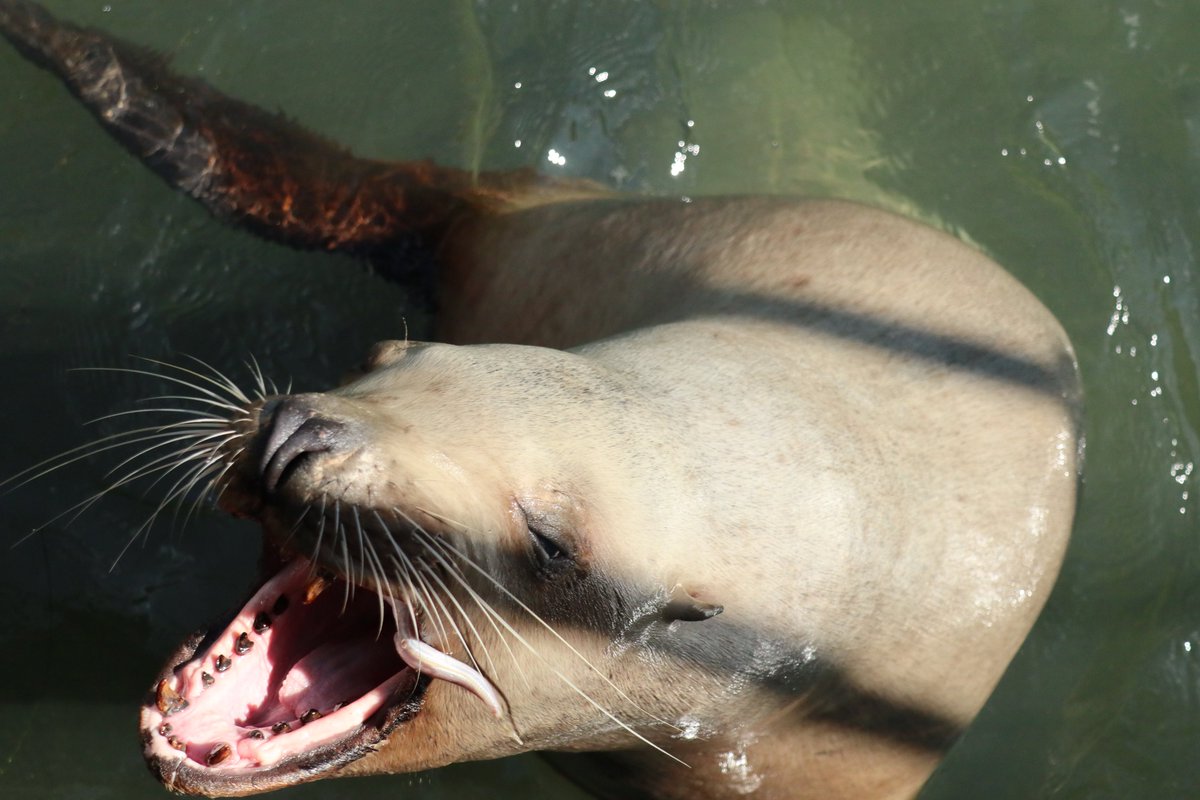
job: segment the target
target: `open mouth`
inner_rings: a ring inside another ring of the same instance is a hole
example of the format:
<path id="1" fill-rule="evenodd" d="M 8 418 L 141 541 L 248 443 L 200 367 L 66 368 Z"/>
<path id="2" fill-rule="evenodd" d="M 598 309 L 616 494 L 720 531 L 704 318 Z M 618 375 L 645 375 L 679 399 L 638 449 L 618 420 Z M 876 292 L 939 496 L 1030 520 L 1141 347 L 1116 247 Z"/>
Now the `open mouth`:
<path id="1" fill-rule="evenodd" d="M 461 685 L 481 698 L 496 717 L 503 712 L 499 695 L 483 674 L 422 641 L 414 628 L 415 617 L 403 605 L 384 614 L 377 594 L 361 586 L 352 588 L 304 558 L 295 557 L 261 586 L 222 631 L 187 641 L 161 676 L 140 717 L 149 765 L 169 788 L 190 793 L 235 794 L 262 791 L 318 777 L 377 748 L 392 730 L 418 714 L 431 680 L 439 677 Z"/>

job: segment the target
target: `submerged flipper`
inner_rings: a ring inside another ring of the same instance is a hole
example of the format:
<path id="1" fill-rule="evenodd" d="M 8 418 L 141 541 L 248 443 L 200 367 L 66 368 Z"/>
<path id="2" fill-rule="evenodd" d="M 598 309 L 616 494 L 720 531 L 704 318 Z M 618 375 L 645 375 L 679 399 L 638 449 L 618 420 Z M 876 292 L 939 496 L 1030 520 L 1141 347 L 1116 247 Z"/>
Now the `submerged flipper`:
<path id="1" fill-rule="evenodd" d="M 295 247 L 347 252 L 369 258 L 389 272 L 397 255 L 407 252 L 414 241 L 433 239 L 461 214 L 504 210 L 514 195 L 543 184 L 531 171 L 477 176 L 425 162 L 389 163 L 360 158 L 283 117 L 221 94 L 201 80 L 173 75 L 161 56 L 98 32 L 62 23 L 36 4 L 19 0 L 0 0 L 0 32 L 26 57 L 58 75 L 115 138 L 165 180 L 196 198 L 218 217 L 248 227 L 260 235 Z"/>

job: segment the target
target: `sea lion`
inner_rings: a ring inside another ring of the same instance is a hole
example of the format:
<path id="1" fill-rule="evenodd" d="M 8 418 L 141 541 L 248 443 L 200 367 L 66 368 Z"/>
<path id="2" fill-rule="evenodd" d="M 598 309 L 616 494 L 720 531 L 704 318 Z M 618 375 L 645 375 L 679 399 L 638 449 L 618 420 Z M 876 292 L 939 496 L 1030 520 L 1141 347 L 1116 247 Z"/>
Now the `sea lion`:
<path id="1" fill-rule="evenodd" d="M 361 254 L 388 275 L 424 286 L 436 306 L 439 342 L 383 342 L 341 388 L 314 394 L 247 393 L 215 376 L 177 371 L 208 410 L 159 430 L 185 448 L 162 467 L 195 464 L 176 486 L 207 485 L 225 510 L 263 523 L 264 580 L 231 621 L 189 639 L 167 662 L 140 715 L 150 767 L 171 790 L 216 796 L 248 794 L 328 776 L 401 772 L 537 749 L 602 797 L 911 798 L 987 697 L 1044 603 L 1060 564 L 1072 521 L 1078 454 L 1078 380 L 1071 346 L 1048 310 L 997 265 L 952 237 L 881 211 L 841 202 L 762 197 L 655 199 L 623 197 L 586 182 L 548 181 L 531 173 L 471 175 L 425 163 L 387 164 L 356 158 L 280 119 L 165 71 L 160 60 L 97 33 L 61 23 L 30 3 L 0 0 L 0 29 L 24 53 L 60 75 L 110 132 L 159 173 L 221 216 L 289 244 Z"/>

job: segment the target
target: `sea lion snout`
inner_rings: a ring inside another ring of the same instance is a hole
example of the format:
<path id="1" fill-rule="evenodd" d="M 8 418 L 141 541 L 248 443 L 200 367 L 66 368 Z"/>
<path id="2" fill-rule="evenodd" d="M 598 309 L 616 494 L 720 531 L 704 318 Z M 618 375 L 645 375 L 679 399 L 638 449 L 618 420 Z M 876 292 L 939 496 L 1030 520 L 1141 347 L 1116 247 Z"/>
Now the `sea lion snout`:
<path id="1" fill-rule="evenodd" d="M 260 419 L 261 426 L 259 436 L 261 454 L 258 460 L 258 473 L 266 493 L 275 494 L 287 476 L 322 455 L 343 453 L 361 445 L 361 435 L 352 425 L 321 411 L 320 395 L 298 395 L 271 399 L 264 407 Z"/>

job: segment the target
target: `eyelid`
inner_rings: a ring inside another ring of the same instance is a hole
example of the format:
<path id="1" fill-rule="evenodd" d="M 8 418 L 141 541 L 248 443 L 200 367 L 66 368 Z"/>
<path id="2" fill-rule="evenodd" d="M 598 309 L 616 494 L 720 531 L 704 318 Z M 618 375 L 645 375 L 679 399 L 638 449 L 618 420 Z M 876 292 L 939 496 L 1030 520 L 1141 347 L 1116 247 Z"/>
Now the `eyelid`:
<path id="1" fill-rule="evenodd" d="M 528 529 L 540 548 L 548 557 L 552 559 L 569 557 L 569 554 L 565 548 L 560 545 L 556 539 L 548 535 L 536 526 L 530 525 Z"/>
<path id="2" fill-rule="evenodd" d="M 533 556 L 538 563 L 539 570 L 547 577 L 554 577 L 569 566 L 577 566 L 577 553 L 574 541 L 568 529 L 564 529 L 554 507 L 544 510 L 535 505 L 534 509 L 529 509 L 525 503 L 517 501 L 515 505 L 523 520 L 534 550 Z"/>

